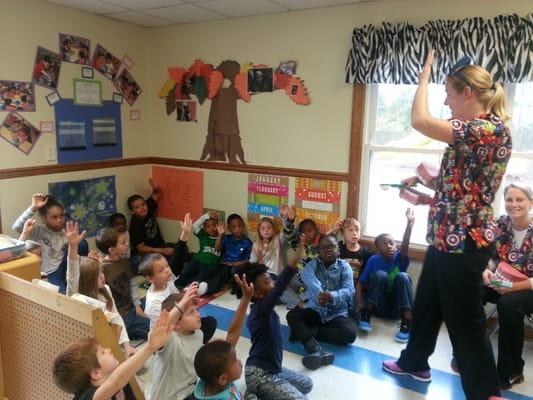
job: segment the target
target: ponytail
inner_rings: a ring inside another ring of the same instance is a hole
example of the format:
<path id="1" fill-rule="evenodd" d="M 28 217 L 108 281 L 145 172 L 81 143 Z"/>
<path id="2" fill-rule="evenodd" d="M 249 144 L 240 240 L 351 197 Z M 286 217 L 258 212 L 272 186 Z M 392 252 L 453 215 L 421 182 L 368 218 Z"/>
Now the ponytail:
<path id="1" fill-rule="evenodd" d="M 505 108 L 505 96 L 503 87 L 499 83 L 494 83 L 493 87 L 495 93 L 489 101 L 487 105 L 489 112 L 499 117 L 503 121 L 509 120 L 510 116 L 506 113 Z"/>

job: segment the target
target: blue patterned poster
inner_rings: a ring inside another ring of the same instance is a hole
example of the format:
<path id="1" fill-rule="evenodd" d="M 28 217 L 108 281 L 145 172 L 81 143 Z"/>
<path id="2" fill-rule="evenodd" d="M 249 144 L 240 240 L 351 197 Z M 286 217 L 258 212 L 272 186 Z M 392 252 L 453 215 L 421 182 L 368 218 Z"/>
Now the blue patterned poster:
<path id="1" fill-rule="evenodd" d="M 115 176 L 108 176 L 98 178 L 75 181 L 49 183 L 49 193 L 65 206 L 66 219 L 71 219 L 79 222 L 80 226 L 80 230 L 87 230 L 87 236 L 95 236 L 98 229 L 108 226 L 108 220 L 110 215 L 116 212 L 116 199 Z"/>

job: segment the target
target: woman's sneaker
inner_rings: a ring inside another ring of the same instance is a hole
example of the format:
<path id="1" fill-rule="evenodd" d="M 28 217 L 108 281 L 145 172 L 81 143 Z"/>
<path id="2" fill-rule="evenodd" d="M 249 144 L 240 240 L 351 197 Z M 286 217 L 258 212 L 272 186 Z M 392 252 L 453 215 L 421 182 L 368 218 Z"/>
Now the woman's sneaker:
<path id="1" fill-rule="evenodd" d="M 505 379 L 500 378 L 499 382 L 499 386 L 501 390 L 509 390 L 511 389 L 513 385 L 523 383 L 524 381 L 524 374 L 520 374 L 516 376 L 511 378 Z"/>
<path id="2" fill-rule="evenodd" d="M 359 330 L 360 330 L 364 332 L 371 332 L 372 329 L 371 324 L 371 311 L 366 309 L 361 309 L 359 313 L 358 326 Z"/>
<path id="3" fill-rule="evenodd" d="M 399 367 L 396 360 L 388 360 L 383 362 L 382 366 L 384 370 L 392 374 L 397 375 L 404 375 L 409 376 L 418 381 L 427 383 L 431 382 L 431 374 L 429 369 L 421 371 L 414 372 L 410 371 L 406 371 Z"/>
<path id="4" fill-rule="evenodd" d="M 408 321 L 401 321 L 401 322 L 397 331 L 395 335 L 395 340 L 400 343 L 407 343 L 409 340 L 409 333 L 410 325 Z"/>

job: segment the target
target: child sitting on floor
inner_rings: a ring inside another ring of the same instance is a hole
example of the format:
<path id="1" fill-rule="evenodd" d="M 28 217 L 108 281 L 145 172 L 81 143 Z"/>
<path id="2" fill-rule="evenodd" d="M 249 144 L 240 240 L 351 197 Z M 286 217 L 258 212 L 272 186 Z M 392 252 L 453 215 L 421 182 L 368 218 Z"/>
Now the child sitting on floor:
<path id="1" fill-rule="evenodd" d="M 253 285 L 252 306 L 247 321 L 247 326 L 250 333 L 252 343 L 245 369 L 245 378 L 248 391 L 263 399 L 307 399 L 306 394 L 311 391 L 313 385 L 311 379 L 306 376 L 282 367 L 283 355 L 283 339 L 280 321 L 274 308 L 285 289 L 298 270 L 297 265 L 303 253 L 304 237 L 292 262 L 279 275 L 278 280 L 274 283 L 264 264 L 254 263 L 247 263 L 239 273 L 246 274 L 246 279 Z"/>
<path id="2" fill-rule="evenodd" d="M 150 321 L 148 317 L 143 310 L 138 290 L 137 282 L 131 270 L 129 259 L 125 257 L 127 249 L 125 232 L 120 232 L 114 228 L 103 228 L 97 232 L 95 241 L 97 247 L 105 256 L 102 264 L 106 282 L 109 286 L 114 300 L 121 315 L 124 320 L 129 335 L 134 339 L 146 339 L 149 331 Z"/>
<path id="3" fill-rule="evenodd" d="M 152 193 L 146 200 L 141 196 L 137 194 L 130 196 L 127 201 L 127 204 L 132 216 L 129 230 L 133 255 L 138 254 L 143 255 L 151 253 L 157 253 L 169 257 L 174 253 L 173 245 L 166 244 L 161 234 L 155 213 L 157 209 L 157 203 L 160 197 L 161 189 L 150 178 L 149 182 L 152 188 Z"/>
<path id="4" fill-rule="evenodd" d="M 189 263 L 185 264 L 183 270 L 175 283 L 177 287 L 185 287 L 194 281 L 199 282 L 208 282 L 207 294 L 213 293 L 212 287 L 209 287 L 209 282 L 219 272 L 220 266 L 220 260 L 222 245 L 222 239 L 224 232 L 224 227 L 223 222 L 219 221 L 218 215 L 215 211 L 211 211 L 203 215 L 192 224 L 193 233 L 199 238 L 199 251 Z"/>
<path id="5" fill-rule="evenodd" d="M 104 348 L 94 339 L 84 338 L 71 345 L 55 358 L 52 370 L 54 383 L 61 389 L 76 396 L 74 400 L 136 400 L 128 382 L 143 366 L 147 359 L 156 351 L 167 343 L 171 336 L 173 327 L 169 322 L 168 312 L 163 312 L 149 336 L 147 345 L 142 347 L 137 353 L 120 365 L 109 348 Z"/>
<path id="6" fill-rule="evenodd" d="M 130 341 L 127 329 L 123 319 L 117 308 L 111 293 L 109 286 L 105 284 L 105 279 L 101 262 L 96 251 L 92 249 L 89 253 L 89 257 L 79 257 L 77 251 L 79 242 L 85 237 L 85 231 L 80 234 L 78 224 L 70 221 L 66 225 L 66 229 L 65 234 L 68 241 L 67 287 L 67 295 L 74 297 L 81 301 L 94 305 L 99 305 L 91 301 L 87 301 L 87 297 L 101 302 L 104 314 L 110 323 L 118 326 L 120 330 L 119 339 L 119 344 L 123 345 L 125 351 L 127 356 L 135 353 L 135 349 L 130 345 Z M 84 296 L 76 297 L 77 293 Z"/>
<path id="7" fill-rule="evenodd" d="M 175 324 L 174 332 L 170 340 L 164 347 L 156 352 L 153 362 L 153 379 L 150 391 L 150 398 L 160 400 L 194 399 L 193 393 L 197 378 L 193 361 L 196 353 L 208 340 L 200 330 L 200 315 L 195 304 L 198 288 L 197 284 L 192 284 L 187 290 L 179 294 L 171 294 L 163 303 L 163 308 L 170 312 L 171 322 Z M 245 280 L 241 281 L 237 276 L 236 282 L 246 294 L 242 299 L 236 311 L 227 333 L 226 341 L 234 347 L 239 339 L 247 307 L 251 298 L 252 289 L 248 287 Z"/>
<path id="8" fill-rule="evenodd" d="M 38 211 L 42 221 L 44 224 L 37 223 L 27 227 L 30 231 L 26 238 L 34 241 L 38 243 L 41 249 L 41 272 L 45 273 L 49 282 L 59 287 L 60 293 L 66 293 L 67 241 L 63 231 L 65 227 L 65 218 L 64 207 L 52 197 L 46 194 L 40 193 L 36 193 L 32 195 L 32 204 L 18 217 L 13 226 L 14 230 L 21 233 L 26 221 L 32 218 L 34 213 Z M 88 245 L 86 241 L 82 240 L 79 245 L 78 253 L 84 256 L 88 255 Z"/>
<path id="9" fill-rule="evenodd" d="M 258 262 L 268 266 L 268 272 L 275 275 L 277 277 L 283 269 L 283 262 L 282 251 L 285 238 L 283 234 L 276 232 L 276 227 L 273 219 L 269 217 L 262 217 L 259 222 L 257 229 L 257 241 L 253 244 L 250 258 L 250 262 Z"/>
<path id="10" fill-rule="evenodd" d="M 131 255 L 130 239 L 130 235 L 128 229 L 126 216 L 120 213 L 114 213 L 109 218 L 109 227 L 117 229 L 118 232 L 124 235 L 125 249 L 125 254 L 120 255 L 129 258 Z"/>
<path id="11" fill-rule="evenodd" d="M 283 222 L 283 233 L 292 248 L 294 249 L 298 248 L 300 235 L 304 235 L 305 241 L 303 254 L 298 266 L 301 271 L 308 262 L 317 257 L 318 251 L 318 244 L 322 235 L 319 231 L 314 221 L 310 219 L 305 219 L 300 222 L 297 229 L 295 229 L 296 209 L 294 205 L 290 207 L 285 205 L 280 208 L 280 212 Z M 281 302 L 286 305 L 287 309 L 292 309 L 296 307 L 304 307 L 307 297 L 305 290 L 305 286 L 302 281 L 299 272 L 293 278 L 291 282 L 281 297 Z"/>
<path id="12" fill-rule="evenodd" d="M 391 234 L 380 234 L 375 239 L 376 248 L 379 254 L 370 257 L 366 266 L 357 283 L 356 293 L 357 299 L 357 307 L 359 311 L 359 319 L 358 324 L 360 331 L 371 332 L 371 316 L 372 312 L 381 317 L 396 318 L 401 313 L 401 323 L 395 335 L 395 340 L 401 343 L 406 343 L 409 339 L 409 329 L 412 316 L 413 298 L 412 280 L 406 272 L 409 265 L 408 249 L 414 220 L 414 213 L 408 208 L 406 212 L 407 223 L 399 251 Z M 363 285 L 368 285 L 365 291 L 365 302 L 363 306 L 362 299 Z"/>

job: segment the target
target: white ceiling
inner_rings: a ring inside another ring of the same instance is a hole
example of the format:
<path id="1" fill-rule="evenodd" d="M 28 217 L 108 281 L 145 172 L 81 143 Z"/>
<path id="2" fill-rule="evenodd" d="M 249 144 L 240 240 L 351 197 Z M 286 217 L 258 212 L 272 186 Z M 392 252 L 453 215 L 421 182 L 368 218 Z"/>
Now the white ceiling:
<path id="1" fill-rule="evenodd" d="M 157 27 L 178 24 L 208 21 L 285 12 L 305 9 L 329 7 L 378 0 L 48 0 L 49 2 L 122 21 L 144 27 Z"/>

